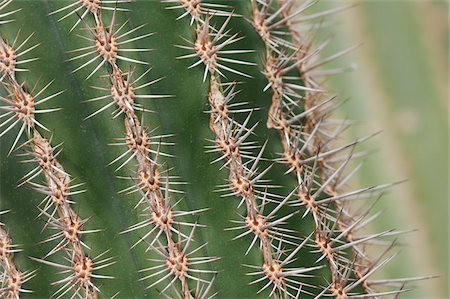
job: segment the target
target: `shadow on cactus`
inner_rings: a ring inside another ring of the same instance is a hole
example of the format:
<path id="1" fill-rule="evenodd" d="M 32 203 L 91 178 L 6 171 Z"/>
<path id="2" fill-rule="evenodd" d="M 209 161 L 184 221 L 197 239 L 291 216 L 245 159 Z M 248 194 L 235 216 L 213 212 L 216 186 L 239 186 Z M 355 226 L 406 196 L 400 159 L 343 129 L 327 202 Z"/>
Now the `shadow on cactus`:
<path id="1" fill-rule="evenodd" d="M 334 113 L 341 103 L 339 96 L 328 93 L 324 82 L 328 76 L 339 74 L 346 69 L 325 69 L 328 63 L 349 52 L 353 47 L 329 57 L 322 57 L 322 51 L 331 40 L 315 40 L 316 32 L 321 30 L 328 15 L 338 13 L 341 9 L 312 13 L 310 9 L 316 1 L 264 0 L 211 3 L 194 0 L 136 1 L 4 1 L 0 5 L 1 28 L 0 65 L 1 77 L 2 199 L 6 229 L 0 229 L 1 295 L 6 298 L 30 297 L 79 298 L 115 297 L 222 298 L 366 298 L 397 297 L 410 289 L 408 283 L 425 277 L 378 279 L 373 275 L 395 257 L 395 237 L 404 232 L 393 230 L 374 233 L 367 227 L 381 214 L 375 211 L 376 202 L 392 183 L 351 189 L 351 180 L 357 171 L 360 158 L 364 156 L 357 146 L 373 135 L 347 142 L 339 136 L 349 127 L 349 121 L 336 119 Z M 22 243 L 22 252 L 13 244 L 9 234 Z"/>

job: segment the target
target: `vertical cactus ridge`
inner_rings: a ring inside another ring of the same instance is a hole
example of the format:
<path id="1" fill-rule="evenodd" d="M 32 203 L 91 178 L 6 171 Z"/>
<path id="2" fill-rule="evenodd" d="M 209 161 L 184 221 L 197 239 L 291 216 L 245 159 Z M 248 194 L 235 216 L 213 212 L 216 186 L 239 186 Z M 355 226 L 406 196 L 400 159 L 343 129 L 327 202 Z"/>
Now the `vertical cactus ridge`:
<path id="1" fill-rule="evenodd" d="M 308 0 L 297 7 L 293 1 L 256 1 L 252 0 L 251 23 L 265 44 L 264 74 L 268 82 L 265 90 L 272 89 L 272 103 L 269 112 L 267 126 L 278 131 L 283 149 L 281 161 L 288 166 L 290 172 L 296 177 L 298 184 L 298 203 L 293 205 L 306 207 L 306 213 L 312 213 L 316 227 L 314 245 L 321 254 L 319 260 L 327 259 L 331 275 L 331 281 L 318 297 L 328 293 L 336 298 L 351 298 L 361 296 L 377 298 L 382 296 L 399 294 L 404 291 L 400 282 L 400 290 L 382 292 L 372 288 L 381 284 L 369 281 L 373 273 L 393 259 L 394 255 L 388 254 L 394 243 L 388 242 L 387 248 L 380 257 L 373 259 L 368 253 L 369 245 L 381 243 L 377 238 L 395 235 L 403 232 L 390 231 L 365 236 L 358 232 L 380 214 L 369 216 L 370 208 L 353 214 L 350 202 L 357 200 L 369 200 L 393 184 L 374 186 L 347 192 L 347 183 L 357 170 L 345 172 L 350 161 L 359 156 L 353 154 L 356 146 L 370 137 L 362 138 L 351 143 L 342 145 L 336 141 L 348 125 L 331 118 L 331 114 L 336 107 L 335 96 L 327 98 L 327 93 L 321 83 L 322 77 L 340 73 L 346 69 L 340 69 L 317 72 L 318 68 L 350 52 L 354 46 L 321 60 L 317 58 L 329 41 L 314 48 L 314 36 L 315 26 L 301 27 L 297 24 L 316 20 L 345 8 L 340 8 L 308 15 L 302 14 L 316 2 Z M 348 257 L 347 248 L 353 251 L 353 257 Z M 363 295 L 357 295 L 358 287 L 362 289 Z M 355 278 L 350 277 L 353 271 Z"/>
<path id="2" fill-rule="evenodd" d="M 287 295 L 294 298 L 298 296 L 303 284 L 297 280 L 302 274 L 315 270 L 321 267 L 301 268 L 288 268 L 289 262 L 294 258 L 296 253 L 304 246 L 307 240 L 297 245 L 298 240 L 290 230 L 280 226 L 295 214 L 291 214 L 277 219 L 276 212 L 289 200 L 290 196 L 281 201 L 272 194 L 267 191 L 266 182 L 261 178 L 271 167 L 257 173 L 258 165 L 265 147 L 264 145 L 259 154 L 255 156 L 248 152 L 246 139 L 253 131 L 254 127 L 246 129 L 251 113 L 239 129 L 227 113 L 229 109 L 227 105 L 233 93 L 233 89 L 225 96 L 221 88 L 213 73 L 210 91 L 208 99 L 212 109 L 210 117 L 210 128 L 216 135 L 214 150 L 222 155 L 214 161 L 225 160 L 224 166 L 229 169 L 228 182 L 221 191 L 229 192 L 224 196 L 237 196 L 242 199 L 239 205 L 246 204 L 246 215 L 241 216 L 241 221 L 237 221 L 238 226 L 230 228 L 234 230 L 244 230 L 244 232 L 238 235 L 235 239 L 243 237 L 250 234 L 254 235 L 246 253 L 247 254 L 258 240 L 264 262 L 262 266 L 255 266 L 260 271 L 255 271 L 248 274 L 257 277 L 250 284 L 265 282 L 263 286 L 257 293 L 269 288 L 271 297 L 281 298 Z M 283 255 L 283 250 L 279 249 L 287 244 L 293 245 L 294 249 L 287 257 Z M 278 204 L 266 215 L 264 210 L 268 210 L 267 201 Z"/>
<path id="3" fill-rule="evenodd" d="M 32 291 L 24 288 L 24 285 L 35 276 L 36 270 L 22 272 L 19 266 L 16 264 L 14 255 L 18 252 L 23 251 L 17 247 L 19 246 L 14 244 L 8 232 L 4 228 L 5 224 L 0 222 L 0 268 L 1 266 L 0 275 L 1 275 L 0 280 L 1 284 L 0 291 L 0 297 L 9 299 L 18 298 L 24 293 L 31 293 Z M 1 211 L 0 214 L 1 216 L 9 211 Z"/>
<path id="4" fill-rule="evenodd" d="M 70 10 L 60 20 L 80 9 L 86 9 L 71 31 L 82 21 L 86 28 L 85 32 L 88 36 L 79 36 L 88 41 L 90 45 L 70 52 L 79 53 L 69 61 L 87 59 L 74 72 L 84 69 L 100 60 L 90 73 L 86 79 L 90 79 L 104 66 L 108 66 L 108 75 L 100 76 L 106 83 L 107 87 L 93 87 L 106 95 L 87 100 L 89 102 L 108 100 L 108 104 L 86 117 L 89 118 L 109 108 L 114 107 L 113 117 L 123 116 L 126 137 L 118 138 L 114 145 L 124 146 L 128 149 L 109 164 L 122 163 L 116 168 L 116 172 L 129 164 L 136 163 L 133 177 L 121 177 L 130 180 L 133 185 L 119 192 L 128 194 L 139 193 L 140 199 L 134 208 L 141 208 L 143 220 L 123 231 L 123 233 L 145 229 L 144 235 L 132 245 L 131 250 L 143 241 L 148 249 L 159 255 L 159 259 L 147 259 L 159 264 L 139 271 L 147 274 L 141 280 L 155 280 L 148 285 L 147 289 L 160 285 L 159 293 L 168 297 L 175 296 L 181 298 L 209 298 L 214 278 L 203 278 L 203 276 L 211 277 L 216 271 L 198 268 L 205 264 L 215 261 L 218 257 L 197 257 L 196 254 L 207 245 L 205 244 L 193 249 L 193 239 L 196 228 L 200 226 L 197 222 L 193 223 L 185 219 L 207 210 L 183 211 L 175 210 L 177 203 L 172 204 L 173 193 L 183 193 L 170 186 L 182 184 L 176 177 L 170 174 L 171 169 L 164 169 L 164 163 L 160 161 L 162 156 L 170 156 L 161 150 L 161 146 L 173 144 L 165 140 L 172 134 L 158 135 L 151 135 L 155 130 L 147 130 L 143 121 L 145 109 L 143 104 L 136 103 L 136 99 L 158 99 L 168 97 L 171 95 L 142 94 L 141 90 L 161 80 L 161 78 L 146 82 L 142 82 L 150 69 L 136 76 L 136 64 L 147 65 L 149 63 L 125 55 L 132 52 L 138 53 L 151 51 L 152 49 L 133 48 L 132 43 L 153 35 L 153 33 L 136 34 L 144 25 L 127 30 L 127 22 L 120 25 L 116 24 L 116 13 L 124 8 L 102 6 L 102 2 L 78 1 L 55 11 L 54 13 Z M 104 8 L 113 10 L 109 25 L 105 25 Z M 126 72 L 119 63 L 126 63 L 130 64 Z M 93 25 L 87 19 L 88 14 L 92 17 Z M 122 4 L 114 1 L 104 3 Z M 187 233 L 184 228 L 189 229 Z"/>
<path id="5" fill-rule="evenodd" d="M 172 4 L 169 9 L 180 8 L 186 11 L 179 17 L 190 16 L 195 30 L 195 41 L 182 38 L 188 45 L 177 45 L 177 47 L 194 52 L 177 58 L 195 58 L 199 59 L 188 68 L 204 64 L 203 82 L 209 77 L 209 92 L 208 96 L 210 120 L 209 126 L 215 137 L 209 152 L 216 152 L 221 155 L 211 163 L 224 161 L 222 168 L 228 169 L 228 182 L 219 191 L 229 192 L 225 196 L 240 197 L 239 207 L 245 204 L 246 210 L 245 215 L 240 215 L 241 220 L 234 221 L 237 225 L 229 230 L 245 230 L 233 239 L 237 239 L 249 235 L 254 235 L 245 255 L 258 243 L 263 261 L 263 266 L 246 265 L 254 270 L 247 274 L 256 278 L 249 284 L 261 284 L 258 294 L 267 289 L 270 297 L 281 298 L 289 297 L 298 298 L 301 293 L 311 294 L 308 289 L 312 286 L 299 280 L 310 276 L 309 273 L 322 267 L 314 266 L 306 268 L 290 268 L 289 264 L 298 258 L 297 254 L 305 245 L 311 236 L 299 242 L 299 238 L 295 236 L 295 231 L 282 227 L 295 213 L 278 218 L 276 214 L 291 198 L 293 192 L 284 198 L 267 191 L 271 186 L 262 177 L 270 170 L 270 166 L 260 172 L 258 164 L 261 160 L 265 145 L 262 146 L 260 152 L 255 155 L 251 150 L 259 147 L 256 143 L 247 139 L 253 134 L 258 123 L 251 126 L 249 124 L 254 108 L 246 108 L 244 103 L 230 103 L 238 92 L 235 82 L 222 83 L 220 78 L 226 78 L 226 72 L 249 78 L 250 75 L 239 70 L 234 66 L 254 64 L 234 57 L 238 54 L 254 52 L 246 49 L 228 50 L 226 47 L 243 39 L 237 33 L 233 33 L 226 27 L 235 13 L 222 10 L 230 7 L 208 3 L 203 8 L 203 1 L 162 1 Z M 210 23 L 216 14 L 210 12 L 208 6 L 218 7 L 222 9 L 218 15 L 226 18 L 218 29 Z M 236 113 L 248 113 L 242 125 L 231 116 Z M 265 211 L 269 209 L 268 203 L 275 204 L 269 213 Z M 231 54 L 233 58 L 226 57 Z"/>
<path id="6" fill-rule="evenodd" d="M 45 220 L 45 227 L 59 231 L 43 241 L 57 243 L 43 259 L 30 257 L 40 262 L 57 268 L 68 276 L 52 284 L 60 285 L 53 295 L 60 297 L 70 292 L 73 298 L 97 298 L 99 290 L 94 283 L 95 278 L 111 278 L 93 273 L 111 264 L 110 258 L 99 260 L 85 253 L 90 250 L 89 246 L 82 241 L 82 236 L 97 230 L 84 230 L 87 219 L 83 220 L 72 208 L 72 196 L 83 191 L 72 190 L 80 185 L 72 185 L 73 180 L 57 160 L 57 156 L 63 150 L 51 145 L 51 139 L 44 137 L 51 132 L 35 118 L 38 114 L 54 112 L 59 109 L 36 109 L 42 104 L 56 97 L 63 92 L 59 92 L 45 97 L 43 95 L 51 82 L 39 90 L 37 84 L 30 91 L 24 82 L 20 84 L 16 75 L 16 71 L 24 71 L 17 66 L 35 59 L 20 60 L 20 56 L 34 49 L 37 45 L 25 47 L 31 36 L 28 37 L 18 46 L 19 34 L 10 45 L 4 38 L 0 38 L 1 46 L 1 70 L 2 79 L 1 83 L 8 96 L 0 98 L 4 104 L 1 108 L 5 112 L 1 117 L 10 117 L 1 123 L 2 127 L 12 123 L 0 133 L 1 137 L 16 126 L 21 126 L 9 153 L 14 150 L 20 139 L 25 134 L 27 140 L 19 146 L 26 152 L 18 155 L 29 157 L 23 162 L 32 163 L 37 166 L 24 176 L 19 186 L 27 184 L 46 198 L 37 206 Z M 59 251 L 66 252 L 65 263 L 58 263 L 46 260 Z M 44 135 L 39 130 L 45 131 Z"/>

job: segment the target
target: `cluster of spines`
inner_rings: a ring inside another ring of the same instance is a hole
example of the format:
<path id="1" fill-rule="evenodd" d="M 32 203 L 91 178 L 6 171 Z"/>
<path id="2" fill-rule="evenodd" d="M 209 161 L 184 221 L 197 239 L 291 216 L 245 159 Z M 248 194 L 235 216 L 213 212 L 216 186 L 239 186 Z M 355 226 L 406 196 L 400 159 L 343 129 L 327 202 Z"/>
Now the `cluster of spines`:
<path id="1" fill-rule="evenodd" d="M 372 283 L 369 279 L 372 274 L 391 260 L 393 256 L 385 257 L 390 250 L 384 251 L 382 255 L 376 259 L 369 258 L 367 247 L 378 238 L 397 234 L 400 232 L 389 231 L 361 237 L 358 231 L 376 218 L 379 214 L 369 216 L 370 209 L 352 214 L 349 203 L 354 200 L 366 200 L 374 197 L 391 184 L 370 187 L 352 191 L 345 191 L 347 183 L 359 168 L 346 173 L 345 169 L 350 160 L 362 155 L 354 152 L 355 146 L 371 136 L 343 145 L 338 145 L 335 141 L 348 126 L 347 122 L 334 120 L 330 116 L 336 106 L 335 97 L 328 97 L 320 83 L 320 76 L 336 74 L 346 70 L 340 69 L 319 72 L 318 68 L 351 51 L 352 47 L 322 60 L 316 59 L 329 40 L 315 48 L 313 44 L 314 31 L 318 26 L 300 27 L 301 22 L 319 20 L 324 16 L 340 11 L 342 8 L 306 15 L 300 15 L 316 2 L 307 0 L 297 8 L 292 0 L 269 1 L 265 0 L 252 0 L 251 23 L 263 41 L 266 49 L 263 73 L 268 81 L 266 89 L 272 89 L 272 102 L 269 112 L 267 126 L 276 129 L 279 133 L 283 151 L 280 161 L 286 164 L 297 179 L 298 185 L 297 202 L 292 204 L 306 207 L 305 217 L 308 212 L 313 215 L 316 226 L 315 237 L 313 245 L 321 255 L 320 260 L 326 258 L 333 278 L 319 296 L 326 294 L 339 298 L 368 297 L 375 298 L 385 295 L 402 293 L 403 289 L 385 292 L 376 291 L 372 287 L 381 283 Z M 365 295 L 357 295 L 356 290 L 358 286 L 362 288 Z M 395 280 L 397 286 L 409 280 Z M 347 249 L 351 249 L 354 257 L 348 257 Z M 386 280 L 386 285 L 391 285 L 393 281 Z M 388 243 L 388 249 L 393 248 L 392 243 Z M 353 271 L 355 278 L 350 277 Z"/>
<path id="2" fill-rule="evenodd" d="M 18 299 L 22 293 L 30 293 L 33 292 L 22 286 L 35 276 L 35 271 L 22 272 L 16 264 L 14 254 L 21 251 L 18 247 L 18 245 L 13 244 L 12 240 L 8 232 L 4 228 L 4 224 L 0 222 L 0 277 L 0 297 L 8 299 Z M 0 215 L 4 214 L 9 211 L 1 211 Z"/>
<path id="3" fill-rule="evenodd" d="M 57 241 L 57 243 L 43 259 L 31 258 L 48 265 L 53 266 L 68 275 L 53 284 L 62 286 L 54 293 L 55 297 L 60 298 L 72 291 L 72 298 L 97 298 L 99 290 L 94 283 L 94 278 L 110 278 L 93 273 L 111 264 L 111 259 L 98 260 L 101 255 L 93 259 L 85 251 L 90 249 L 82 240 L 82 235 L 96 231 L 85 230 L 84 226 L 87 220 L 83 220 L 71 207 L 74 203 L 71 199 L 72 195 L 82 192 L 73 189 L 80 185 L 72 185 L 73 180 L 57 160 L 57 156 L 61 150 L 56 151 L 56 147 L 51 146 L 51 140 L 44 136 L 50 131 L 36 119 L 36 114 L 54 112 L 59 109 L 37 109 L 38 106 L 59 95 L 61 92 L 39 99 L 51 83 L 37 91 L 37 84 L 29 91 L 24 82 L 20 84 L 15 73 L 21 70 L 16 67 L 21 64 L 35 59 L 31 59 L 19 61 L 19 57 L 35 48 L 36 45 L 26 48 L 26 44 L 31 36 L 16 47 L 19 37 L 18 35 L 11 45 L 4 38 L 0 38 L 0 68 L 1 84 L 8 95 L 0 98 L 4 104 L 0 108 L 4 112 L 0 117 L 3 121 L 0 127 L 6 127 L 0 134 L 2 136 L 17 126 L 21 126 L 9 153 L 15 149 L 23 134 L 28 139 L 19 146 L 27 151 L 20 155 L 30 157 L 25 162 L 33 163 L 37 166 L 22 178 L 20 185 L 28 184 L 37 191 L 45 195 L 44 199 L 39 205 L 40 215 L 45 217 L 47 226 L 58 231 L 43 242 Z M 67 264 L 59 264 L 46 260 L 58 251 L 65 252 Z M 46 134 L 41 134 L 38 130 L 45 130 Z M 24 277 L 29 280 L 29 275 Z"/>
<path id="4" fill-rule="evenodd" d="M 241 200 L 238 206 L 245 205 L 246 212 L 237 223 L 237 227 L 229 228 L 233 230 L 245 230 L 234 239 L 249 235 L 254 235 L 246 254 L 257 242 L 264 261 L 262 266 L 248 266 L 256 270 L 248 274 L 257 277 L 251 284 L 262 283 L 259 293 L 269 288 L 269 296 L 277 298 L 283 298 L 287 297 L 296 298 L 302 293 L 310 293 L 307 289 L 311 286 L 298 279 L 310 276 L 306 273 L 321 268 L 315 266 L 307 268 L 288 268 L 289 264 L 298 258 L 297 254 L 304 246 L 311 236 L 300 242 L 294 231 L 281 226 L 295 214 L 289 214 L 277 219 L 276 214 L 291 198 L 293 192 L 284 198 L 268 192 L 269 184 L 266 180 L 261 179 L 271 167 L 259 171 L 258 164 L 261 160 L 265 145 L 256 156 L 250 149 L 259 148 L 254 142 L 247 140 L 253 133 L 257 125 L 249 126 L 249 122 L 254 109 L 243 108 L 243 103 L 230 103 L 234 97 L 238 93 L 235 89 L 236 83 L 227 83 L 221 82 L 221 78 L 226 78 L 223 72 L 228 72 L 247 77 L 251 76 L 236 69 L 231 65 L 252 65 L 252 63 L 225 56 L 253 52 L 252 50 L 228 50 L 224 48 L 242 39 L 236 34 L 231 33 L 227 26 L 234 13 L 221 10 L 219 15 L 227 17 L 218 29 L 211 25 L 211 21 L 216 14 L 211 14 L 206 7 L 202 8 L 203 3 L 195 0 L 182 0 L 178 1 L 166 1 L 174 4 L 171 8 L 184 8 L 189 14 L 183 13 L 182 16 L 190 15 L 195 28 L 195 41 L 184 40 L 190 45 L 182 45 L 177 47 L 194 52 L 179 58 L 194 58 L 199 59 L 189 67 L 204 64 L 204 81 L 209 76 L 209 87 L 208 101 L 210 105 L 210 128 L 215 136 L 210 152 L 217 152 L 221 156 L 212 162 L 224 161 L 222 168 L 228 168 L 228 181 L 221 190 L 229 192 L 223 196 L 238 196 Z M 231 114 L 240 112 L 249 113 L 242 125 L 234 120 Z M 265 216 L 268 202 L 274 204 L 274 208 Z M 223 5 L 221 9 L 231 8 Z"/>
<path id="5" fill-rule="evenodd" d="M 217 257 L 197 257 L 196 255 L 206 244 L 195 249 L 191 249 L 195 229 L 201 225 L 182 220 L 187 216 L 192 216 L 205 210 L 189 211 L 178 211 L 174 209 L 177 203 L 172 204 L 172 193 L 181 192 L 169 186 L 183 183 L 172 181 L 177 178 L 169 174 L 169 170 L 164 170 L 159 157 L 167 155 L 161 151 L 161 146 L 172 144 L 163 140 L 172 135 L 151 135 L 155 130 L 148 131 L 143 123 L 144 114 L 147 110 L 140 104 L 136 103 L 136 99 L 154 99 L 168 97 L 167 95 L 141 94 L 140 90 L 159 81 L 159 79 L 143 83 L 139 83 L 149 73 L 150 69 L 135 78 L 136 66 L 130 66 L 129 71 L 123 72 L 119 62 L 147 65 L 147 62 L 124 56 L 120 53 L 135 52 L 146 52 L 152 49 L 123 48 L 123 46 L 150 36 L 154 33 L 135 35 L 144 25 L 125 31 L 127 22 L 117 27 L 115 23 L 117 6 L 112 11 L 112 16 L 109 25 L 105 26 L 103 1 L 77 1 L 55 12 L 70 11 L 61 19 L 83 8 L 92 16 L 93 24 L 86 20 L 85 13 L 80 18 L 86 27 L 89 37 L 83 36 L 91 45 L 72 51 L 81 54 L 69 60 L 77 60 L 92 56 L 73 71 L 84 69 L 99 59 L 101 61 L 91 72 L 88 79 L 98 72 L 103 65 L 108 65 L 108 74 L 103 76 L 109 79 L 106 87 L 94 87 L 106 94 L 89 101 L 109 100 L 107 104 L 89 116 L 91 117 L 111 107 L 115 107 L 113 117 L 124 116 L 125 136 L 114 145 L 126 146 L 127 150 L 110 164 L 121 162 L 116 171 L 131 163 L 135 163 L 134 177 L 123 177 L 131 180 L 133 185 L 121 191 L 121 193 L 137 193 L 141 196 L 136 206 L 142 209 L 143 220 L 127 229 L 123 233 L 144 229 L 145 233 L 132 247 L 144 242 L 148 249 L 154 252 L 161 258 L 148 260 L 160 264 L 140 270 L 144 273 L 152 272 L 140 280 L 154 280 L 146 289 L 162 284 L 160 293 L 169 297 L 168 291 L 180 298 L 210 298 L 213 279 L 202 278 L 203 275 L 213 275 L 214 271 L 203 269 L 197 269 L 198 265 L 202 265 L 215 261 Z M 183 232 L 182 227 L 190 228 L 190 233 Z M 141 117 L 137 116 L 140 111 Z"/>

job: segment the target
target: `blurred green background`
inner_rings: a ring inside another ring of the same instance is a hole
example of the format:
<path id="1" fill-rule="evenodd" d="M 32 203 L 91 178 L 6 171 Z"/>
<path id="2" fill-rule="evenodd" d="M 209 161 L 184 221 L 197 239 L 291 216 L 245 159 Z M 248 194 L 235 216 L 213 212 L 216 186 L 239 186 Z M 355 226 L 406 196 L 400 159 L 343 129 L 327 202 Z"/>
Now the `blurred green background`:
<path id="1" fill-rule="evenodd" d="M 399 229 L 418 229 L 400 238 L 406 245 L 400 248 L 401 254 L 386 271 L 397 274 L 410 275 L 420 275 L 437 274 L 440 278 L 417 283 L 420 290 L 404 295 L 405 298 L 448 298 L 449 209 L 448 203 L 449 173 L 448 123 L 449 61 L 448 1 L 372 1 L 321 1 L 320 6 L 329 8 L 350 4 L 357 5 L 332 17 L 334 24 L 330 30 L 336 34 L 336 39 L 328 50 L 329 55 L 359 42 L 363 45 L 338 61 L 334 66 L 357 65 L 356 71 L 332 77 L 329 83 L 342 96 L 351 98 L 340 111 L 341 115 L 358 121 L 349 134 L 352 138 L 380 130 L 381 134 L 365 145 L 365 149 L 378 151 L 367 159 L 358 178 L 360 184 L 381 183 L 405 179 L 409 180 L 393 188 L 380 203 L 385 212 L 376 225 L 380 228 L 395 227 Z"/>

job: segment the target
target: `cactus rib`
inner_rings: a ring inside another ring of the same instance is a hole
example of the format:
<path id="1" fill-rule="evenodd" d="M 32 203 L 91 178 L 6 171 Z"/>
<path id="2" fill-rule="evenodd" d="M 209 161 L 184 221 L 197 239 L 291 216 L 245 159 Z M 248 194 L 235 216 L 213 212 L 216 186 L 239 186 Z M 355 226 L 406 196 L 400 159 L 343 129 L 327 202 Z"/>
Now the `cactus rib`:
<path id="1" fill-rule="evenodd" d="M 200 59 L 188 68 L 201 64 L 205 66 L 203 80 L 209 75 L 209 88 L 208 100 L 210 107 L 210 129 L 215 135 L 214 145 L 210 151 L 220 153 L 220 157 L 212 162 L 225 161 L 224 165 L 228 170 L 228 182 L 221 191 L 230 191 L 224 196 L 237 196 L 241 198 L 239 206 L 246 205 L 246 215 L 238 222 L 240 226 L 231 228 L 245 231 L 239 235 L 235 239 L 251 234 L 255 235 L 246 253 L 259 241 L 259 246 L 263 259 L 263 266 L 249 266 L 260 270 L 248 274 L 260 276 L 250 284 L 265 282 L 258 293 L 269 288 L 271 297 L 280 298 L 288 297 L 295 298 L 302 292 L 309 293 L 305 288 L 306 284 L 295 279 L 306 273 L 316 270 L 322 267 L 296 268 L 290 268 L 286 267 L 299 251 L 305 245 L 309 238 L 298 244 L 295 236 L 291 235 L 290 231 L 278 226 L 290 218 L 295 214 L 290 214 L 275 220 L 275 214 L 290 198 L 291 194 L 280 201 L 278 196 L 265 191 L 256 190 L 262 186 L 262 176 L 271 168 L 269 167 L 258 173 L 257 167 L 265 147 L 264 145 L 259 154 L 255 156 L 247 150 L 253 147 L 253 143 L 247 140 L 257 126 L 247 127 L 252 114 L 252 109 L 239 109 L 238 113 L 251 110 L 244 123 L 240 124 L 233 119 L 230 115 L 231 108 L 228 104 L 238 92 L 234 90 L 236 83 L 222 83 L 219 77 L 224 77 L 224 71 L 247 77 L 252 77 L 228 65 L 253 65 L 251 63 L 233 58 L 226 58 L 221 54 L 240 54 L 254 51 L 250 50 L 225 50 L 225 47 L 242 39 L 236 34 L 231 34 L 227 26 L 233 14 L 222 10 L 219 15 L 227 17 L 218 30 L 209 24 L 215 14 L 202 7 L 203 3 L 199 1 L 181 1 L 169 8 L 182 8 L 187 11 L 182 16 L 191 15 L 191 23 L 195 25 L 195 38 L 194 42 L 184 39 L 189 45 L 178 47 L 195 52 L 178 58 L 187 58 L 196 57 Z M 277 204 L 269 214 L 263 215 L 268 201 Z M 283 252 L 280 248 L 287 244 L 292 246 L 291 253 L 283 258 Z M 231 7 L 223 5 L 217 5 L 222 9 Z M 177 1 L 163 1 L 172 3 Z"/>
<path id="2" fill-rule="evenodd" d="M 86 118 L 89 118 L 113 106 L 117 107 L 114 118 L 123 114 L 126 136 L 115 145 L 125 145 L 128 149 L 110 164 L 116 163 L 121 160 L 126 159 L 115 171 L 120 169 L 133 160 L 137 163 L 135 177 L 131 178 L 133 185 L 121 192 L 132 193 L 137 192 L 142 196 L 136 207 L 140 206 L 145 213 L 143 221 L 132 226 L 123 232 L 128 232 L 145 228 L 149 229 L 144 236 L 134 244 L 132 248 L 144 241 L 149 249 L 154 251 L 161 257 L 159 266 L 142 269 L 141 273 L 151 271 L 151 274 L 145 276 L 140 280 L 146 280 L 162 274 L 161 278 L 150 284 L 147 289 L 164 282 L 172 276 L 169 283 L 160 291 L 163 295 L 170 288 L 181 298 L 207 298 L 211 288 L 213 280 L 207 280 L 197 276 L 201 274 L 216 273 L 209 270 L 197 269 L 196 266 L 214 261 L 217 257 L 202 257 L 191 260 L 191 255 L 201 248 L 190 249 L 195 229 L 200 225 L 196 223 L 183 222 L 181 217 L 194 215 L 204 210 L 194 211 L 175 211 L 171 203 L 171 193 L 179 191 L 170 188 L 170 184 L 176 184 L 177 182 L 170 183 L 171 176 L 163 170 L 160 161 L 160 156 L 167 155 L 159 149 L 164 143 L 162 139 L 172 135 L 150 136 L 153 131 L 148 132 L 136 112 L 146 112 L 142 105 L 135 103 L 135 99 L 154 99 L 168 97 L 170 95 L 140 94 L 139 90 L 161 80 L 159 79 L 135 86 L 150 70 L 148 70 L 134 80 L 134 69 L 124 73 L 119 65 L 119 61 L 135 64 L 147 65 L 146 62 L 123 56 L 121 53 L 133 52 L 147 52 L 151 49 L 124 49 L 122 46 L 153 35 L 151 33 L 130 37 L 135 32 L 144 26 L 139 26 L 122 33 L 125 23 L 116 30 L 115 17 L 118 9 L 113 9 L 113 15 L 108 26 L 104 24 L 102 13 L 104 6 L 91 6 L 89 0 L 81 3 L 92 16 L 96 25 L 92 28 L 85 22 L 91 37 L 86 37 L 92 45 L 72 52 L 89 51 L 70 60 L 80 59 L 90 55 L 95 56 L 74 70 L 74 72 L 83 69 L 98 59 L 102 59 L 86 79 L 91 77 L 105 64 L 110 65 L 109 76 L 109 88 L 95 88 L 108 92 L 108 94 L 88 101 L 93 101 L 105 99 L 113 100 Z M 177 227 L 193 227 L 187 236 Z M 197 286 L 196 290 L 192 291 L 190 281 L 196 282 Z M 173 286 L 176 281 L 180 282 L 181 286 L 179 290 Z"/>
<path id="3" fill-rule="evenodd" d="M 349 292 L 359 286 L 364 290 L 364 294 L 377 298 L 383 295 L 372 288 L 368 278 L 377 270 L 391 260 L 393 256 L 375 261 L 368 256 L 366 248 L 375 239 L 391 235 L 392 231 L 386 231 L 376 235 L 360 236 L 355 232 L 374 219 L 364 220 L 369 214 L 370 209 L 357 216 L 350 213 L 349 201 L 356 199 L 367 199 L 392 184 L 371 187 L 349 192 L 343 191 L 346 183 L 355 172 L 345 175 L 344 170 L 350 160 L 357 156 L 353 155 L 354 147 L 369 137 L 342 146 L 336 146 L 334 140 L 346 128 L 345 121 L 336 126 L 328 117 L 337 105 L 333 103 L 335 97 L 324 99 L 325 92 L 319 82 L 318 75 L 313 72 L 319 67 L 347 53 L 356 47 L 350 48 L 317 62 L 315 60 L 328 41 L 316 48 L 308 34 L 312 36 L 312 29 L 301 31 L 295 28 L 296 22 L 310 21 L 342 10 L 341 8 L 296 18 L 316 2 L 307 1 L 296 8 L 293 0 L 279 0 L 275 6 L 273 2 L 264 0 L 258 1 L 252 0 L 252 25 L 265 43 L 266 55 L 263 72 L 269 82 L 266 89 L 270 88 L 272 92 L 272 103 L 269 113 L 267 127 L 277 129 L 284 152 L 280 161 L 286 164 L 297 179 L 299 187 L 299 206 L 305 206 L 313 216 L 316 227 L 315 245 L 322 254 L 320 259 L 327 258 L 332 276 L 332 281 L 322 294 L 329 290 L 335 298 L 350 298 Z M 353 261 L 348 260 L 338 253 L 350 247 L 354 254 Z M 348 278 L 350 273 L 342 267 L 349 267 L 356 276 L 356 281 L 349 283 Z M 304 111 L 297 111 L 299 103 L 304 107 Z M 313 183 L 315 176 L 319 181 L 317 188 Z M 333 248 L 337 241 L 345 244 Z M 389 294 L 402 293 L 402 288 Z M 297 72 L 295 77 L 289 76 L 289 72 Z M 334 211 L 330 210 L 330 204 L 334 205 Z"/>
<path id="4" fill-rule="evenodd" d="M 8 95 L 0 98 L 6 105 L 1 108 L 6 112 L 1 117 L 10 117 L 2 125 L 12 122 L 0 135 L 2 136 L 21 123 L 19 132 L 11 148 L 10 153 L 14 150 L 22 135 L 26 133 L 27 141 L 20 146 L 29 148 L 26 153 L 22 155 L 31 157 L 25 162 L 36 163 L 37 167 L 24 176 L 20 185 L 28 184 L 38 192 L 46 196 L 39 206 L 40 215 L 47 218 L 45 227 L 49 226 L 59 231 L 43 242 L 58 241 L 57 245 L 42 259 L 31 257 L 40 262 L 58 268 L 69 275 L 53 284 L 62 285 L 54 294 L 62 296 L 72 290 L 74 297 L 85 298 L 97 298 L 99 290 L 93 280 L 97 278 L 110 278 L 93 273 L 111 264 L 109 259 L 99 261 L 86 255 L 85 249 L 90 249 L 81 239 L 84 234 L 95 232 L 95 230 L 84 230 L 84 226 L 87 220 L 82 220 L 72 208 L 71 196 L 80 192 L 72 190 L 75 186 L 71 185 L 73 180 L 56 159 L 61 150 L 55 152 L 56 148 L 51 146 L 51 141 L 39 132 L 39 128 L 46 131 L 50 131 L 36 119 L 36 114 L 53 112 L 58 109 L 36 109 L 39 105 L 58 96 L 61 92 L 56 93 L 38 100 L 51 83 L 35 93 L 36 86 L 29 93 L 24 83 L 19 83 L 15 72 L 22 71 L 15 66 L 35 59 L 19 61 L 20 56 L 34 49 L 36 45 L 18 52 L 27 42 L 31 36 L 15 48 L 19 37 L 18 34 L 12 45 L 0 37 L 2 57 L 7 57 L 0 61 L 1 65 L 2 84 Z M 64 251 L 67 255 L 66 259 L 71 265 L 60 264 L 45 260 L 59 251 Z M 41 173 L 44 178 L 44 183 L 33 182 Z"/>

